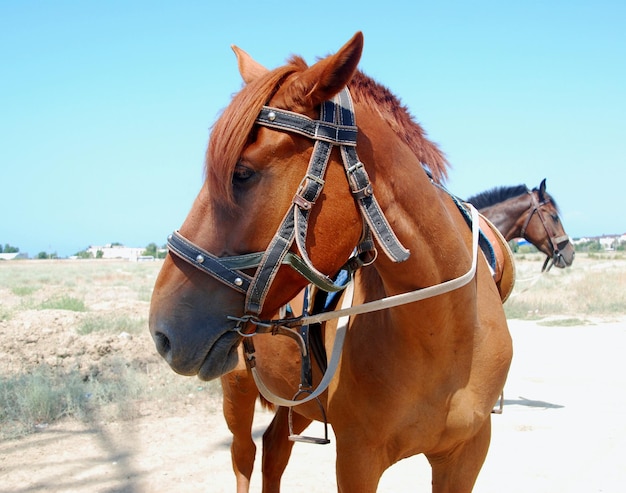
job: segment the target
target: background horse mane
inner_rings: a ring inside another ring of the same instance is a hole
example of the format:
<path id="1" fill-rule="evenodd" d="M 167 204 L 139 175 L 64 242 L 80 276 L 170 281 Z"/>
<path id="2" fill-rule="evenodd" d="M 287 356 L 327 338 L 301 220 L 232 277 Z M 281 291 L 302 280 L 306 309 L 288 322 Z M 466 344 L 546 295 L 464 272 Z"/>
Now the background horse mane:
<path id="1" fill-rule="evenodd" d="M 246 144 L 255 138 L 254 123 L 261 109 L 281 87 L 282 83 L 288 78 L 309 68 L 306 63 L 300 56 L 293 56 L 286 65 L 270 71 L 247 84 L 233 98 L 232 102 L 224 111 L 213 127 L 206 155 L 205 172 L 210 192 L 221 201 L 232 206 L 234 202 L 230 186 L 232 174 Z M 430 171 L 437 182 L 445 180 L 449 164 L 437 145 L 426 138 L 426 133 L 396 96 L 383 86 L 358 70 L 348 85 L 355 102 L 361 102 L 375 108 L 382 117 L 409 148 Z M 287 109 L 300 104 L 299 98 L 292 98 Z"/>
<path id="2" fill-rule="evenodd" d="M 521 196 L 529 192 L 528 186 L 521 184 L 523 185 L 495 187 L 489 190 L 482 192 L 471 197 L 465 200 L 473 205 L 479 210 L 501 203 L 507 200 Z M 553 197 L 546 192 L 544 192 L 545 198 L 550 199 L 556 211 L 560 213 L 559 208 Z M 532 191 L 539 191 L 539 189 L 535 187 Z"/>
<path id="3" fill-rule="evenodd" d="M 470 203 L 480 210 L 519 196 L 528 193 L 528 187 L 525 185 L 519 185 L 515 186 L 505 186 L 495 187 L 477 194 L 465 200 Z"/>

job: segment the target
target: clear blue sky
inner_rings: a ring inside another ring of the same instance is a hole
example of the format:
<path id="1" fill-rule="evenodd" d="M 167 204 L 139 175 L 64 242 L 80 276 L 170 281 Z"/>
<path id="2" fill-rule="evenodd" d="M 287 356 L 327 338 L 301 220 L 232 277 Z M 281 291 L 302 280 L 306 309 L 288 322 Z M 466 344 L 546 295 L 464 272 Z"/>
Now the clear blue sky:
<path id="1" fill-rule="evenodd" d="M 358 29 L 364 32 L 365 46 L 360 68 L 396 93 L 448 156 L 453 166 L 447 188 L 463 198 L 498 185 L 538 185 L 543 177 L 560 206 L 566 231 L 573 237 L 626 232 L 625 201 L 626 165 L 626 1 L 508 1 L 340 1 L 329 8 L 311 2 L 243 1 L 108 1 L 104 2 L 0 0 L 0 244 L 8 243 L 33 256 L 42 251 L 68 256 L 91 245 L 119 242 L 131 247 L 165 243 L 166 235 L 182 223 L 201 185 L 204 153 L 211 125 L 241 84 L 230 44 L 237 44 L 270 69 L 282 64 L 291 53 L 301 54 L 310 63 L 342 46 Z"/>

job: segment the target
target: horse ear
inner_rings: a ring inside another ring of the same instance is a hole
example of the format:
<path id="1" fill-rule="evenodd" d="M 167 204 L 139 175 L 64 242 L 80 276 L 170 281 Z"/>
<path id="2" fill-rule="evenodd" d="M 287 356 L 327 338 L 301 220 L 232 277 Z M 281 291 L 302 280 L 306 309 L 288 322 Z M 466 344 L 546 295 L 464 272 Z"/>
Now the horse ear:
<path id="1" fill-rule="evenodd" d="M 239 71 L 245 83 L 248 84 L 268 72 L 268 69 L 263 66 L 252 58 L 248 53 L 233 44 L 231 47 L 237 58 Z"/>
<path id="2" fill-rule="evenodd" d="M 544 178 L 541 182 L 539 188 L 539 195 L 542 200 L 545 195 L 546 191 L 546 179 Z"/>
<path id="3" fill-rule="evenodd" d="M 300 103 L 310 109 L 333 97 L 350 82 L 356 70 L 361 57 L 363 46 L 363 36 L 362 32 L 357 32 L 337 53 L 318 62 L 303 72 L 298 78 L 297 87 L 300 92 L 297 97 Z"/>

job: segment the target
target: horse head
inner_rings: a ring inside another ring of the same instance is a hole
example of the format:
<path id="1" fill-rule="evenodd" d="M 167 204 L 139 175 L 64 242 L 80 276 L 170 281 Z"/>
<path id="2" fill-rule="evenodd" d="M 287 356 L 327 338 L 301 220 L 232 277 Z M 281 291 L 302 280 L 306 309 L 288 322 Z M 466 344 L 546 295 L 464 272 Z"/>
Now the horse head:
<path id="1" fill-rule="evenodd" d="M 541 251 L 547 255 L 544 270 L 554 265 L 559 268 L 564 268 L 572 264 L 575 254 L 574 247 L 565 231 L 560 218 L 558 206 L 554 200 L 546 191 L 546 179 L 543 179 L 538 187 L 531 190 L 529 194 L 531 202 L 525 222 L 522 228 L 522 236 L 535 245 Z"/>
<path id="2" fill-rule="evenodd" d="M 362 33 L 358 33 L 336 53 L 308 67 L 300 57 L 293 57 L 286 66 L 270 71 L 255 61 L 244 51 L 234 47 L 240 73 L 245 84 L 213 126 L 206 155 L 206 180 L 181 228 L 167 240 L 170 250 L 156 282 L 151 302 L 149 326 L 159 352 L 178 373 L 213 379 L 231 370 L 237 364 L 237 349 L 242 337 L 242 322 L 270 317 L 312 280 L 332 284 L 331 277 L 341 269 L 359 243 L 363 229 L 363 223 L 349 186 L 339 150 L 334 144 L 324 148 L 326 164 L 311 164 L 314 149 L 323 145 L 309 135 L 273 127 L 274 119 L 313 125 L 320 117 L 321 105 L 335 96 L 348 84 L 356 71 L 363 45 Z M 321 130 L 349 131 L 331 122 Z M 312 166 L 324 169 L 312 172 Z"/>

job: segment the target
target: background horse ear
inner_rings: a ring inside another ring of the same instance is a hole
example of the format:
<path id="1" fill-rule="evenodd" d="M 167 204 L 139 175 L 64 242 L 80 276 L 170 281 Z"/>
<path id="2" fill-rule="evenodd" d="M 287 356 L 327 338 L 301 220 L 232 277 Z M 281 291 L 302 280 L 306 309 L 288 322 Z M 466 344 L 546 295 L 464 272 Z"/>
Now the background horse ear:
<path id="1" fill-rule="evenodd" d="M 233 44 L 231 47 L 237 58 L 239 71 L 245 83 L 248 84 L 268 72 L 269 70 L 254 60 L 248 53 Z"/>
<path id="2" fill-rule="evenodd" d="M 543 201 L 545 196 L 546 190 L 546 179 L 544 178 L 541 182 L 539 188 L 539 196 L 541 201 Z"/>
<path id="3" fill-rule="evenodd" d="M 294 106 L 303 105 L 304 109 L 311 109 L 330 99 L 345 87 L 352 78 L 356 70 L 361 57 L 363 46 L 363 36 L 362 32 L 358 32 L 335 54 L 327 57 L 306 70 L 299 76 L 297 82 L 291 89 L 296 90 L 298 94 L 292 93 Z"/>

